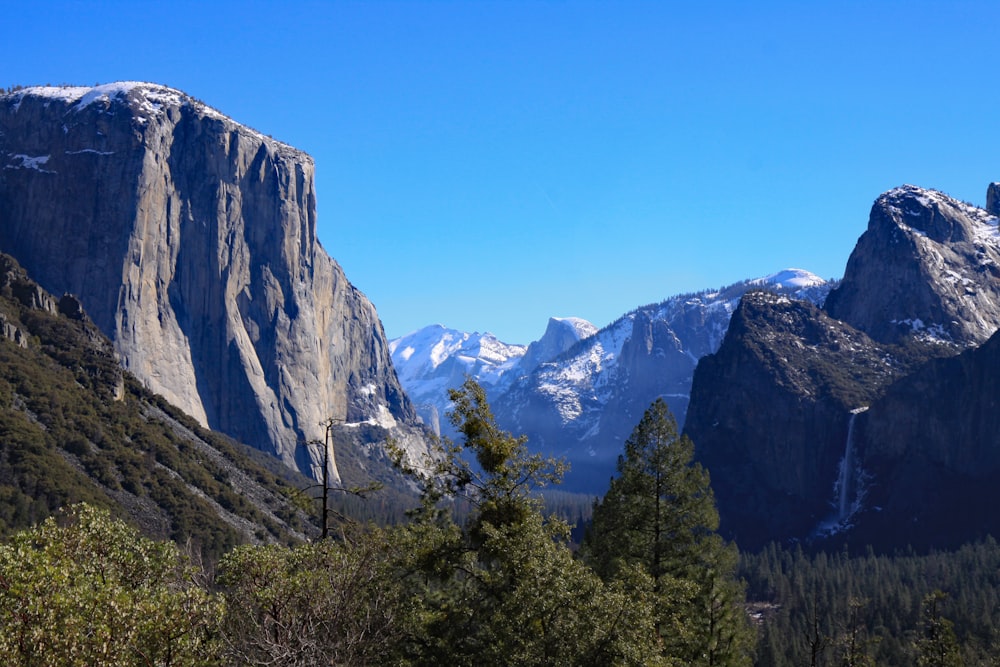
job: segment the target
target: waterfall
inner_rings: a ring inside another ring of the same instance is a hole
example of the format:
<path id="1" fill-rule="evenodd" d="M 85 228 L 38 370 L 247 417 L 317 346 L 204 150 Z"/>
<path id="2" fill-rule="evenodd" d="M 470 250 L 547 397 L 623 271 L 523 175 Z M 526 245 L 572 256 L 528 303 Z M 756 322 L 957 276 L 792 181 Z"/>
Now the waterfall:
<path id="1" fill-rule="evenodd" d="M 850 413 L 844 456 L 841 462 L 838 480 L 838 513 L 837 518 L 839 522 L 845 521 L 851 513 L 852 507 L 852 485 L 855 466 L 854 459 L 854 450 L 853 435 L 855 419 L 858 414 L 867 410 L 867 406 L 854 409 Z"/>

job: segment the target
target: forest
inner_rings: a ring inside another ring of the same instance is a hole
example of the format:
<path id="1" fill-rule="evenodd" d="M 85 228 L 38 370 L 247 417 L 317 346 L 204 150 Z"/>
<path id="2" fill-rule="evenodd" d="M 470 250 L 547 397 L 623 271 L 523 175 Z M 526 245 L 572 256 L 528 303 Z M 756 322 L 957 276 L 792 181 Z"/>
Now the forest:
<path id="1" fill-rule="evenodd" d="M 662 400 L 654 401 L 626 442 L 606 495 L 593 503 L 591 518 L 577 544 L 566 521 L 544 511 L 540 492 L 559 482 L 564 464 L 529 453 L 525 441 L 498 428 L 482 388 L 470 379 L 451 395 L 458 442 L 442 441 L 435 459 L 410 462 L 401 450 L 392 450 L 396 464 L 420 489 L 420 501 L 404 521 L 386 526 L 341 518 L 328 539 L 232 547 L 217 559 L 192 545 L 148 538 L 104 509 L 80 502 L 0 543 L 0 657 L 9 665 L 707 665 L 982 665 L 995 663 L 1000 547 L 989 539 L 950 553 L 851 556 L 771 546 L 758 553 L 741 553 L 717 534 L 718 517 L 708 476 Z"/>

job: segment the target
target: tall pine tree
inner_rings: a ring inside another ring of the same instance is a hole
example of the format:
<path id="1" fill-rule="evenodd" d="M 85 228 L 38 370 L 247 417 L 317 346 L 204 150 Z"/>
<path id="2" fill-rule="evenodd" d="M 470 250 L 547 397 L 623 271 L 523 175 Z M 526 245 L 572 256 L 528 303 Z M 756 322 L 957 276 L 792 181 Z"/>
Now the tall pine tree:
<path id="1" fill-rule="evenodd" d="M 581 549 L 584 557 L 604 579 L 611 581 L 628 566 L 640 565 L 650 576 L 654 595 L 658 600 L 658 626 L 665 656 L 687 664 L 712 666 L 749 664 L 753 638 L 744 607 L 744 586 L 734 578 L 738 552 L 716 535 L 719 519 L 707 472 L 693 460 L 694 448 L 690 439 L 678 433 L 676 422 L 663 399 L 655 400 L 627 440 L 624 454 L 618 458 L 617 472 L 604 499 L 594 505 L 593 523 Z"/>
<path id="2" fill-rule="evenodd" d="M 569 528 L 563 521 L 543 517 L 538 488 L 561 479 L 563 464 L 528 452 L 524 438 L 505 432 L 496 424 L 483 389 L 471 378 L 449 394 L 455 408 L 450 418 L 461 438 L 460 446 L 447 445 L 428 466 L 431 474 L 423 475 L 397 452 L 397 460 L 423 487 L 423 504 L 416 521 L 398 530 L 399 577 L 412 600 L 404 624 L 398 665 L 501 665 L 589 667 L 671 665 L 658 656 L 652 597 L 641 583 L 650 580 L 644 573 L 633 570 L 609 585 L 573 556 L 568 544 Z M 443 509 L 449 499 L 463 499 L 472 509 L 464 525 L 458 527 Z M 479 466 L 471 466 L 464 454 L 475 459 Z"/>

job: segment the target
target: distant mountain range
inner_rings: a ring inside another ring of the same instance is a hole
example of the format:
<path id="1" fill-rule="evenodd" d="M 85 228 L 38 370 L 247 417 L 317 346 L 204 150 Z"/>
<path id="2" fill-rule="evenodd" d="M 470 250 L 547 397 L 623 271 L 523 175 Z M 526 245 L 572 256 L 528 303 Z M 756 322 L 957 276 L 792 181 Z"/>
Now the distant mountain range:
<path id="1" fill-rule="evenodd" d="M 566 458 L 572 465 L 566 487 L 598 493 L 609 477 L 627 435 L 653 400 L 664 397 L 681 424 L 686 412 L 694 368 L 701 357 L 718 349 L 740 297 L 748 290 L 765 288 L 797 298 L 821 303 L 834 284 L 800 269 L 788 269 L 760 279 L 751 279 L 719 289 L 675 296 L 662 302 L 633 310 L 600 330 L 579 318 L 551 319 L 543 338 L 527 347 L 502 343 L 490 334 L 467 334 L 434 325 L 390 342 L 390 350 L 402 384 L 425 419 L 437 426 L 448 408 L 447 389 L 458 385 L 468 373 L 486 388 L 499 422 L 513 432 L 527 435 L 533 449 Z"/>
<path id="2" fill-rule="evenodd" d="M 419 415 L 437 432 L 452 432 L 441 421 L 449 407 L 448 390 L 460 386 L 467 375 L 473 377 L 492 395 L 499 395 L 518 379 L 529 374 L 542 363 L 558 356 L 580 341 L 596 333 L 596 327 L 581 318 L 551 318 L 543 338 L 526 346 L 503 343 L 490 333 L 468 333 L 433 325 L 391 341 L 389 347 L 400 381 L 415 404 Z"/>

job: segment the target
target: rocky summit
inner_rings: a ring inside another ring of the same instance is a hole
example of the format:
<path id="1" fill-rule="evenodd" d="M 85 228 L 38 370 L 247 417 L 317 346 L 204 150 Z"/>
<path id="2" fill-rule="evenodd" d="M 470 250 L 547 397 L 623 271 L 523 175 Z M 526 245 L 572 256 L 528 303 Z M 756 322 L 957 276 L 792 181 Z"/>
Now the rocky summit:
<path id="1" fill-rule="evenodd" d="M 994 183 L 987 196 L 988 211 L 933 191 L 908 185 L 888 191 L 874 202 L 868 225 L 851 256 L 841 285 L 830 293 L 822 309 L 774 295 L 747 293 L 719 350 L 701 361 L 696 371 L 685 429 L 713 478 L 724 531 L 750 549 L 774 540 L 839 540 L 888 550 L 908 545 L 947 546 L 1000 529 L 987 509 L 1000 501 L 995 408 L 1000 398 L 993 378 L 1000 313 L 1000 241 L 995 214 L 998 191 Z"/>
<path id="2" fill-rule="evenodd" d="M 872 206 L 868 227 L 850 256 L 841 285 L 830 294 L 825 306 L 831 316 L 846 322 L 882 342 L 898 342 L 908 337 L 917 337 L 961 348 L 981 344 L 1000 326 L 1000 248 L 996 218 L 987 211 L 951 198 L 937 191 L 907 185 L 889 191 L 879 197 Z"/>
<path id="3" fill-rule="evenodd" d="M 180 91 L 148 83 L 126 82 L 94 87 L 34 87 L 0 96 L 0 249 L 13 255 L 49 292 L 76 294 L 95 323 L 111 338 L 124 366 L 147 386 L 206 425 L 263 450 L 314 476 L 324 460 L 319 449 L 304 444 L 325 437 L 321 422 L 332 420 L 342 433 L 370 433 L 390 434 L 414 455 L 427 448 L 415 414 L 396 377 L 376 310 L 317 241 L 313 160 L 305 153 L 241 125 Z"/>

